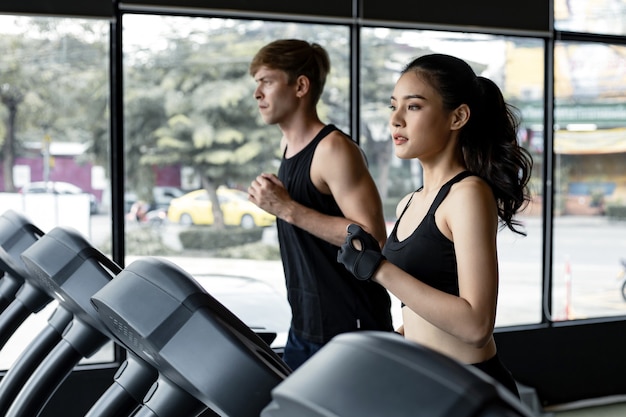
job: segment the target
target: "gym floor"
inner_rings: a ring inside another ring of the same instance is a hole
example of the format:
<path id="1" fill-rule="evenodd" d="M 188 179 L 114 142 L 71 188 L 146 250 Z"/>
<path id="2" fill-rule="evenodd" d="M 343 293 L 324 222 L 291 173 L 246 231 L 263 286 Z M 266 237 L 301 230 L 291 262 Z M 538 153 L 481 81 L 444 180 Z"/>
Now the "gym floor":
<path id="1" fill-rule="evenodd" d="M 552 410 L 549 410 L 540 416 L 551 417 L 621 417 L 626 416 L 626 400 L 622 399 L 620 402 L 603 403 L 598 403 L 580 404 L 574 407 L 556 407 Z"/>

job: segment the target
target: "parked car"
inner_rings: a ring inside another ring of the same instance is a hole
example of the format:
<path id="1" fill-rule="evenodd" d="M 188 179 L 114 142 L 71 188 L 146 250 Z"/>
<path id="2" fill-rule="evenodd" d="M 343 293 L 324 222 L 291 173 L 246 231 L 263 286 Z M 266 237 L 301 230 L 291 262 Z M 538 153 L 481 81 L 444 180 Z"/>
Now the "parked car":
<path id="1" fill-rule="evenodd" d="M 246 228 L 271 226 L 275 221 L 275 217 L 263 210 L 247 199 L 247 194 L 239 190 L 222 187 L 218 187 L 217 194 L 224 217 L 225 225 L 238 226 Z M 171 200 L 167 215 L 169 221 L 185 225 L 211 225 L 214 221 L 211 202 L 207 190 L 199 189 L 188 193 L 180 197 Z"/>
<path id="2" fill-rule="evenodd" d="M 88 194 L 90 201 L 90 214 L 96 214 L 99 210 L 99 204 L 96 196 L 92 193 L 90 193 L 71 183 L 59 181 L 41 181 L 37 182 L 32 182 L 23 186 L 20 191 L 20 193 L 43 193 L 60 194 L 58 195 L 67 194 L 75 195 L 80 194 Z"/>
<path id="3" fill-rule="evenodd" d="M 161 210 L 166 211 L 169 207 L 170 201 L 174 198 L 180 197 L 186 193 L 179 188 L 172 186 L 155 186 L 152 190 L 152 196 L 151 200 L 146 202 L 149 206 L 149 211 L 156 210 Z M 132 191 L 125 192 L 125 205 L 126 213 L 130 212 L 133 205 L 139 201 L 136 193 Z"/>
<path id="4" fill-rule="evenodd" d="M 181 189 L 173 186 L 155 186 L 152 190 L 152 196 L 150 201 L 145 201 L 138 198 L 136 193 L 128 190 L 125 194 L 125 216 L 128 221 L 149 224 L 153 226 L 158 226 L 164 223 L 167 219 L 167 213 L 170 202 L 173 198 L 179 197 L 185 194 Z"/>

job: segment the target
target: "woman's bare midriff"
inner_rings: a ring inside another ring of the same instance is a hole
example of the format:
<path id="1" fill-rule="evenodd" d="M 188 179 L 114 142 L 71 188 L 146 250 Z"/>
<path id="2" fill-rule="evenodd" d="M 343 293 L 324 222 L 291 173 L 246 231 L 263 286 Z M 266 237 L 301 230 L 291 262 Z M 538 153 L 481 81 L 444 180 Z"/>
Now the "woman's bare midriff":
<path id="1" fill-rule="evenodd" d="M 496 345 L 493 336 L 485 346 L 479 348 L 468 344 L 434 326 L 425 320 L 405 306 L 402 310 L 404 333 L 405 338 L 443 354 L 466 364 L 473 364 L 485 361 L 493 357 L 496 353 Z"/>

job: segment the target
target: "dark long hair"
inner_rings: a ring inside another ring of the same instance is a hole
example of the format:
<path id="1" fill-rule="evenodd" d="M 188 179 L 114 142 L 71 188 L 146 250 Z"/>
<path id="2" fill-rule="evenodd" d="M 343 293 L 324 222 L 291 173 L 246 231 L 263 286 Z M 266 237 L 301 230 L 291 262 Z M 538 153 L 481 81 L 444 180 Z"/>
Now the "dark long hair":
<path id="1" fill-rule="evenodd" d="M 414 71 L 440 93 L 445 109 L 452 111 L 462 104 L 467 104 L 470 109 L 470 117 L 468 123 L 461 129 L 459 141 L 467 169 L 485 180 L 491 187 L 498 205 L 498 215 L 502 224 L 514 232 L 525 235 L 524 231 L 517 229 L 522 224 L 514 218 L 515 214 L 526 206 L 530 198 L 528 183 L 530 179 L 533 162 L 530 153 L 519 145 L 517 134 L 520 121 L 517 109 L 505 102 L 502 93 L 496 84 L 487 78 L 477 75 L 465 61 L 452 56 L 441 54 L 431 54 L 417 58 L 407 65 L 402 73 Z"/>

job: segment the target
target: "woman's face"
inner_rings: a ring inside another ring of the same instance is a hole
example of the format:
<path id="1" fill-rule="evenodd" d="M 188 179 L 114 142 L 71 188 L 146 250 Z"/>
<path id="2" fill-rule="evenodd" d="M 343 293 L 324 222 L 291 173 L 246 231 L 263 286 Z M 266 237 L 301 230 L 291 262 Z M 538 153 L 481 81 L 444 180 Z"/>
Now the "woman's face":
<path id="1" fill-rule="evenodd" d="M 424 78 L 414 71 L 409 71 L 401 76 L 395 86 L 391 99 L 390 127 L 396 156 L 403 159 L 418 158 L 422 161 L 436 157 L 442 153 L 450 143 L 453 113 L 444 109 L 441 97 L 436 89 L 426 82 Z"/>

